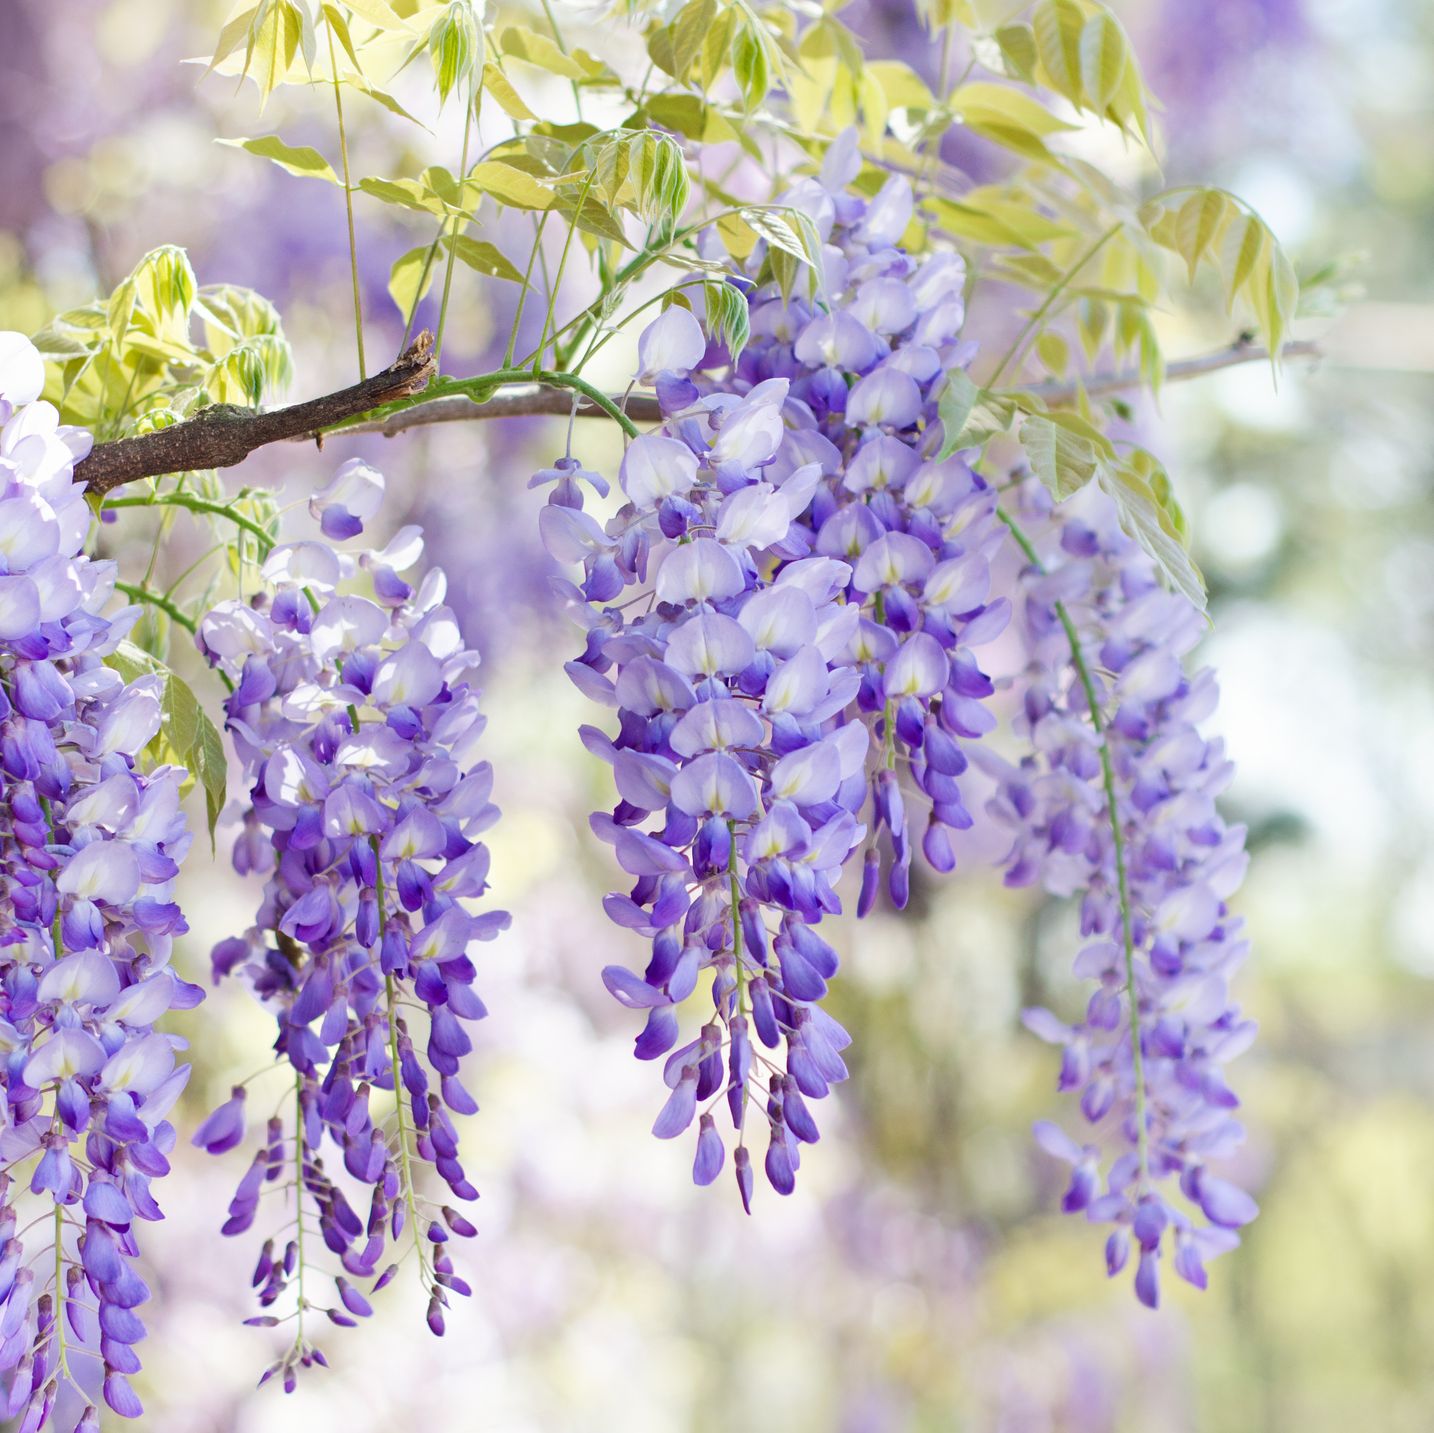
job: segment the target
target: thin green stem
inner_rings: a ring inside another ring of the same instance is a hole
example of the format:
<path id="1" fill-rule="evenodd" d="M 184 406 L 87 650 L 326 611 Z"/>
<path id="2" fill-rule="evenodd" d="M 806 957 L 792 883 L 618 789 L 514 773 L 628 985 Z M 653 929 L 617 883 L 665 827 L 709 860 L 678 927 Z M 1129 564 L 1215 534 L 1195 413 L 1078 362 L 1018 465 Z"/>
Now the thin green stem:
<path id="1" fill-rule="evenodd" d="M 168 615 L 172 620 L 193 635 L 197 635 L 197 623 L 168 598 L 145 587 L 117 581 L 115 585 L 116 590 L 133 601 L 152 606 Z M 232 693 L 235 689 L 233 681 L 220 667 L 215 669 L 228 691 Z"/>
<path id="2" fill-rule="evenodd" d="M 396 1112 L 396 1136 L 399 1146 L 401 1181 L 413 1244 L 422 1270 L 426 1273 L 423 1252 L 424 1245 L 414 1184 L 405 1109 L 399 1043 L 397 1009 L 399 1003 L 393 975 L 385 973 L 385 990 L 391 1072 Z M 375 891 L 378 909 L 379 937 L 381 944 L 386 931 L 385 893 L 378 838 L 370 835 L 370 843 L 375 863 Z"/>
<path id="3" fill-rule="evenodd" d="M 354 309 L 355 332 L 359 374 L 361 380 L 367 377 L 364 346 L 361 289 L 356 244 L 353 198 L 342 96 L 334 49 L 332 25 L 327 28 L 328 49 L 332 73 L 345 202 Z"/>
<path id="4" fill-rule="evenodd" d="M 549 296 L 539 343 L 533 357 L 534 373 L 541 364 L 542 356 L 547 346 L 549 325 L 556 325 L 556 309 L 562 280 L 582 211 L 597 175 L 597 166 L 593 165 L 580 191 L 561 254 L 557 271 L 549 286 Z M 555 330 L 553 337 L 555 355 L 557 334 Z"/>
<path id="5" fill-rule="evenodd" d="M 297 1289 L 295 1349 L 303 1352 L 303 1319 L 307 1303 L 304 1284 L 306 1267 L 304 1249 L 305 1227 L 303 1217 L 303 1163 L 304 1141 L 303 1137 L 304 1115 L 302 1096 L 303 1087 L 302 1076 L 295 1072 L 295 1105 L 296 1125 L 294 1154 L 296 1213 L 296 1267 Z"/>
<path id="6" fill-rule="evenodd" d="M 434 369 L 439 371 L 446 320 L 457 250 L 457 241 L 463 221 L 455 220 L 450 234 L 443 289 L 434 347 Z M 465 111 L 459 175 L 460 195 L 468 173 L 468 159 L 476 92 L 471 84 Z"/>
<path id="7" fill-rule="evenodd" d="M 553 34 L 555 43 L 561 52 L 566 56 L 569 52 L 551 7 L 549 0 L 541 0 L 541 5 Z M 583 110 L 581 92 L 577 80 L 573 78 L 571 86 L 575 104 L 576 117 L 580 124 L 583 120 Z"/>
<path id="8" fill-rule="evenodd" d="M 423 297 L 435 257 L 448 221 L 446 217 L 440 222 L 438 231 L 428 249 L 423 267 L 406 317 L 400 348 L 404 348 L 408 346 L 411 331 L 416 318 L 418 309 Z"/>
<path id="9" fill-rule="evenodd" d="M 984 385 L 988 389 L 995 388 L 1024 346 L 1028 338 L 1042 327 L 1048 314 L 1076 276 L 1124 227 L 1123 220 L 1111 226 L 1081 254 L 1055 285 L 1009 347 Z"/>
<path id="10" fill-rule="evenodd" d="M 541 248 L 543 229 L 552 210 L 543 212 L 536 222 L 535 238 L 527 262 L 508 340 L 504 354 L 503 363 L 505 367 L 513 366 L 520 325 L 527 297 L 532 288 L 532 272 Z"/>
<path id="11" fill-rule="evenodd" d="M 64 1278 L 63 1236 L 64 1230 L 63 1206 L 56 1204 L 54 1211 L 54 1280 L 55 1284 L 54 1307 L 57 1359 L 57 1367 L 72 1384 L 76 1382 L 68 1364 L 66 1333 L 67 1316 L 65 1307 L 66 1297 Z"/>
<path id="12" fill-rule="evenodd" d="M 116 590 L 134 601 L 152 606 L 168 615 L 171 619 L 193 635 L 197 634 L 197 625 L 193 619 L 175 604 L 162 595 L 142 586 L 119 581 L 115 583 Z"/>
<path id="13" fill-rule="evenodd" d="M 620 331 L 652 306 L 664 302 L 670 294 L 681 290 L 705 285 L 707 280 L 701 277 L 684 281 L 647 300 L 604 329 L 595 330 L 590 343 L 577 367 L 582 369 Z M 571 349 L 566 357 L 571 359 Z"/>
<path id="14" fill-rule="evenodd" d="M 735 820 L 728 819 L 727 824 L 729 840 L 728 875 L 736 990 L 736 1016 L 745 1015 L 745 975 L 743 961 L 743 945 L 740 904 L 741 900 L 741 889 L 738 870 L 738 840 Z M 742 1093 L 743 1108 L 745 1113 L 748 1092 L 744 1082 Z"/>
<path id="15" fill-rule="evenodd" d="M 743 947 L 740 908 L 741 893 L 737 861 L 738 840 L 735 821 L 728 819 L 727 824 L 729 835 L 729 848 L 728 869 L 737 1001 L 738 1014 L 744 1013 L 745 974 L 743 966 Z"/>
<path id="16" fill-rule="evenodd" d="M 226 542 L 221 542 L 208 549 L 178 575 L 165 590 L 164 595 L 166 599 L 173 600 L 176 592 L 193 574 L 221 552 L 225 551 L 230 545 Z"/>
<path id="17" fill-rule="evenodd" d="M 1148 1182 L 1149 1168 L 1146 1091 L 1131 905 L 1124 831 L 1118 808 L 1115 774 L 1100 701 L 1075 623 L 1063 602 L 1057 600 L 1053 606 L 1068 641 L 1073 665 L 1079 679 L 1099 746 L 1108 821 L 1111 829 L 1118 891 L 1135 1094 L 1139 1174 L 1142 1187 Z M 1040 573 L 1047 571 L 1032 543 L 1016 521 L 1001 509 L 997 513 L 1032 566 Z"/>
<path id="18" fill-rule="evenodd" d="M 261 555 L 267 555 L 274 545 L 274 539 L 256 522 L 236 512 L 226 505 L 181 492 L 155 494 L 150 496 L 108 497 L 105 504 L 108 509 L 138 507 L 183 508 L 192 512 L 222 517 L 254 536 L 259 541 Z"/>

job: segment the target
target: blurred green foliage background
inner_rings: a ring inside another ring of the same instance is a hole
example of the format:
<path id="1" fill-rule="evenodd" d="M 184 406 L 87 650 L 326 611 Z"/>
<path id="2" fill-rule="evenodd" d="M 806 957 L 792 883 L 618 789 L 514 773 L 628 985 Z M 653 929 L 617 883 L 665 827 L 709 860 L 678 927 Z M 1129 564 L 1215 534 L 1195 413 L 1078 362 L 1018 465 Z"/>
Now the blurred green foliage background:
<path id="1" fill-rule="evenodd" d="M 1207 658 L 1222 671 L 1221 728 L 1240 767 L 1231 805 L 1252 826 L 1255 861 L 1241 900 L 1257 949 L 1241 994 L 1263 1037 L 1236 1070 L 1251 1136 L 1240 1171 L 1264 1207 L 1242 1250 L 1215 1265 L 1209 1294 L 1179 1289 L 1156 1317 L 1104 1281 L 1097 1236 L 1056 1212 L 1059 1174 L 1031 1150 L 1029 1122 L 1056 1110 L 1053 1058 L 1016 1019 L 1032 997 L 1069 1002 L 1070 915 L 1005 891 L 975 852 L 954 880 L 921 884 L 909 917 L 845 925 L 838 1016 L 857 1033 L 852 1078 L 792 1200 L 765 1194 L 749 1222 L 727 1188 L 692 1190 L 681 1152 L 653 1144 L 651 1072 L 629 1059 L 630 1020 L 604 996 L 597 971 L 632 952 L 597 907 L 614 874 L 583 828 L 606 777 L 575 739 L 584 706 L 558 669 L 576 637 L 548 607 L 525 477 L 563 441 L 553 419 L 457 427 L 369 448 L 437 545 L 486 652 L 491 746 L 506 818 L 495 834 L 495 886 L 517 919 L 479 979 L 492 1012 L 475 1057 L 484 1106 L 464 1137 L 484 1198 L 466 1270 L 478 1293 L 438 1345 L 397 1287 L 378 1323 L 326 1340 L 333 1368 L 289 1398 L 254 1387 L 267 1335 L 241 1327 L 254 1248 L 216 1237 L 238 1166 L 182 1151 L 152 1248 L 159 1285 L 145 1370 L 146 1426 L 159 1430 L 565 1430 L 1114 1433 L 1379 1430 L 1422 1433 L 1434 1420 L 1434 501 L 1434 8 L 1413 0 L 1121 0 L 1164 112 L 1166 176 L 1223 183 L 1254 203 L 1307 271 L 1328 259 L 1357 258 L 1358 294 L 1318 333 L 1326 357 L 1280 379 L 1250 367 L 1170 389 L 1137 419 L 1175 477 L 1213 594 Z M 0 0 L 0 327 L 34 330 L 55 310 L 104 292 L 157 243 L 185 244 L 202 281 L 249 283 L 278 302 L 297 353 L 297 397 L 349 381 L 348 273 L 340 192 L 289 179 L 213 138 L 256 131 L 253 96 L 180 61 L 206 51 L 225 15 L 212 0 Z M 196 1065 L 187 1123 L 265 1058 L 266 1020 L 236 988 L 185 1017 Z M 211 942 L 245 923 L 256 893 L 229 874 L 191 860 L 185 973 L 204 979 Z M 413 241 L 368 212 L 360 237 L 376 352 L 396 347 L 400 324 L 385 317 L 387 265 Z M 876 54 L 917 55 L 924 41 L 905 3 L 865 0 L 842 13 Z M 484 348 L 497 320 L 477 279 L 463 274 L 448 364 Z M 337 460 L 297 448 L 244 469 L 302 500 Z M 354 118 L 360 172 L 380 172 L 397 138 L 377 108 Z M 263 119 L 299 143 L 328 118 L 284 91 Z M 1170 318 L 1172 357 L 1231 339 L 1220 321 Z M 582 456 L 611 468 L 616 439 L 592 426 Z M 177 532 L 162 561 L 180 572 L 189 539 Z M 150 532 L 106 539 L 147 553 Z M 602 16 L 570 6 L 575 35 Z"/>

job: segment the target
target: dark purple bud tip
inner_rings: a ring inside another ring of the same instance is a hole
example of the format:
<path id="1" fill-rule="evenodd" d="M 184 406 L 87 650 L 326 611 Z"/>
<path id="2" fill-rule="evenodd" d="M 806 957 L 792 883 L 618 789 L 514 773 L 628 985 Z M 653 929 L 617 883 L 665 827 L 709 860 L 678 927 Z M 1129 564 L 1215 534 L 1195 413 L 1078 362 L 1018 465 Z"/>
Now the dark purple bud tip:
<path id="1" fill-rule="evenodd" d="M 475 1237 L 478 1231 L 474 1225 L 457 1211 L 449 1206 L 443 1206 L 441 1210 L 442 1216 L 452 1232 L 460 1237 L 467 1238 Z"/>

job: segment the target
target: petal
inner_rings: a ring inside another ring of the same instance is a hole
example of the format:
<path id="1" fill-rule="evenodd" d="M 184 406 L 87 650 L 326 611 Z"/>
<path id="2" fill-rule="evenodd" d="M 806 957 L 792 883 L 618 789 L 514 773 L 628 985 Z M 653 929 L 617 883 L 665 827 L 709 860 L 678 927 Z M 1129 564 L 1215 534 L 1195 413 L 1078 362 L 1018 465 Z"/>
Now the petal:
<path id="1" fill-rule="evenodd" d="M 644 382 L 651 382 L 659 372 L 686 373 L 700 364 L 707 348 L 706 338 L 695 316 L 687 308 L 674 303 L 642 331 L 638 344 L 639 378 Z"/>

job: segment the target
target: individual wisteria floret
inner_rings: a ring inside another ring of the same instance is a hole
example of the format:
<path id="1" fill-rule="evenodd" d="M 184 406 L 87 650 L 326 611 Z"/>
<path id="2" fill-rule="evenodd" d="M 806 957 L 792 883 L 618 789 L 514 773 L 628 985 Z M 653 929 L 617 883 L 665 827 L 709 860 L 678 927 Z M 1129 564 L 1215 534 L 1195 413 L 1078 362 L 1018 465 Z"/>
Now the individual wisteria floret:
<path id="1" fill-rule="evenodd" d="M 426 1196 L 419 1166 L 430 1167 L 458 1202 L 478 1197 L 458 1158 L 454 1114 L 473 1114 L 477 1106 L 460 1076 L 460 1059 L 471 1049 L 470 1024 L 484 1016 L 470 952 L 509 924 L 505 912 L 472 913 L 463 905 L 488 889 L 489 853 L 480 838 L 496 818 L 490 765 L 478 755 L 484 723 L 472 677 L 478 665 L 445 601 L 446 579 L 435 567 L 413 585 L 406 577 L 422 558 L 421 533 L 409 526 L 378 551 L 339 553 L 326 543 L 298 542 L 275 547 L 264 562 L 265 589 L 251 601 L 222 601 L 198 624 L 200 649 L 235 682 L 226 721 L 251 791 L 233 858 L 239 872 L 267 876 L 255 925 L 243 936 L 224 940 L 214 950 L 215 979 L 240 971 L 278 1024 L 275 1052 L 294 1072 L 293 1090 L 270 1120 L 230 1207 L 226 1235 L 250 1229 L 266 1185 L 295 1189 L 294 1227 L 265 1242 L 253 1277 L 263 1308 L 289 1307 L 253 1320 L 265 1325 L 295 1319 L 294 1344 L 269 1370 L 292 1389 L 298 1367 L 323 1359 L 304 1329 L 311 1308 L 344 1326 L 371 1312 L 368 1295 L 390 1281 L 397 1264 L 385 1253 L 408 1231 L 417 1249 L 431 1329 L 441 1335 L 449 1295 L 470 1293 L 447 1252 L 448 1236 L 477 1232 L 461 1212 Z M 329 535 L 351 537 L 377 512 L 383 487 L 381 475 L 356 460 L 344 465 L 310 506 Z M 246 1092 L 241 1085 L 195 1135 L 196 1143 L 221 1153 L 244 1139 Z M 332 1305 L 319 1305 L 305 1279 L 314 1251 L 306 1236 L 319 1239 L 342 1265 Z M 326 1146 L 340 1158 L 342 1174 L 325 1163 Z"/>
<path id="2" fill-rule="evenodd" d="M 192 837 L 178 803 L 184 771 L 162 766 L 145 775 L 136 758 L 161 728 L 158 678 L 126 684 L 103 660 L 134 623 L 136 608 L 103 616 L 114 590 L 114 566 L 80 554 L 92 517 L 72 468 L 91 446 L 88 433 L 58 425 L 56 409 L 40 400 L 44 364 L 27 339 L 0 333 L 0 1044 L 5 1101 L 0 1182 L 0 1415 L 30 1433 L 53 1421 L 68 1429 L 97 1429 L 99 1400 L 126 1418 L 143 1412 L 128 1379 L 140 1368 L 134 1346 L 146 1332 L 137 1311 L 150 1293 L 135 1267 L 138 1222 L 162 1218 L 150 1182 L 165 1173 L 176 1134 L 166 1117 L 187 1080 L 188 1066 L 175 1064 L 179 1041 L 152 1028 L 166 1010 L 195 1005 L 202 993 L 168 968 L 173 936 L 187 929 L 171 888 Z"/>
<path id="3" fill-rule="evenodd" d="M 1083 1019 L 1069 1024 L 1044 1009 L 1026 1011 L 1027 1026 L 1062 1050 L 1059 1087 L 1075 1096 L 1093 1139 L 1079 1143 L 1050 1122 L 1036 1126 L 1043 1149 L 1072 1166 L 1062 1208 L 1114 1226 L 1105 1245 L 1109 1273 L 1118 1274 L 1135 1253 L 1135 1292 L 1152 1309 L 1159 1301 L 1159 1260 L 1168 1249 L 1177 1275 L 1203 1290 L 1207 1259 L 1239 1244 L 1238 1230 L 1258 1213 L 1252 1197 L 1208 1168 L 1237 1148 L 1244 1135 L 1223 1066 L 1249 1046 L 1256 1028 L 1231 1000 L 1230 983 L 1249 952 L 1242 921 L 1227 906 L 1245 871 L 1244 827 L 1226 825 L 1215 804 L 1233 774 L 1221 743 L 1198 730 L 1218 702 L 1211 670 L 1186 671 L 1184 660 L 1203 633 L 1203 618 L 1186 599 L 1161 587 L 1150 559 L 1120 528 L 1113 502 L 1093 488 L 1054 508 L 1040 485 L 1028 480 L 1015 493 L 1018 522 L 1039 557 L 1020 572 L 1027 653 L 1016 731 L 1027 750 L 1015 765 L 984 749 L 977 758 L 997 783 L 990 814 L 1016 834 L 1004 878 L 1012 886 L 1038 884 L 1053 895 L 1078 897 L 1083 939 L 1074 972 L 1094 985 Z M 1077 664 L 1066 620 L 1076 634 Z"/>

